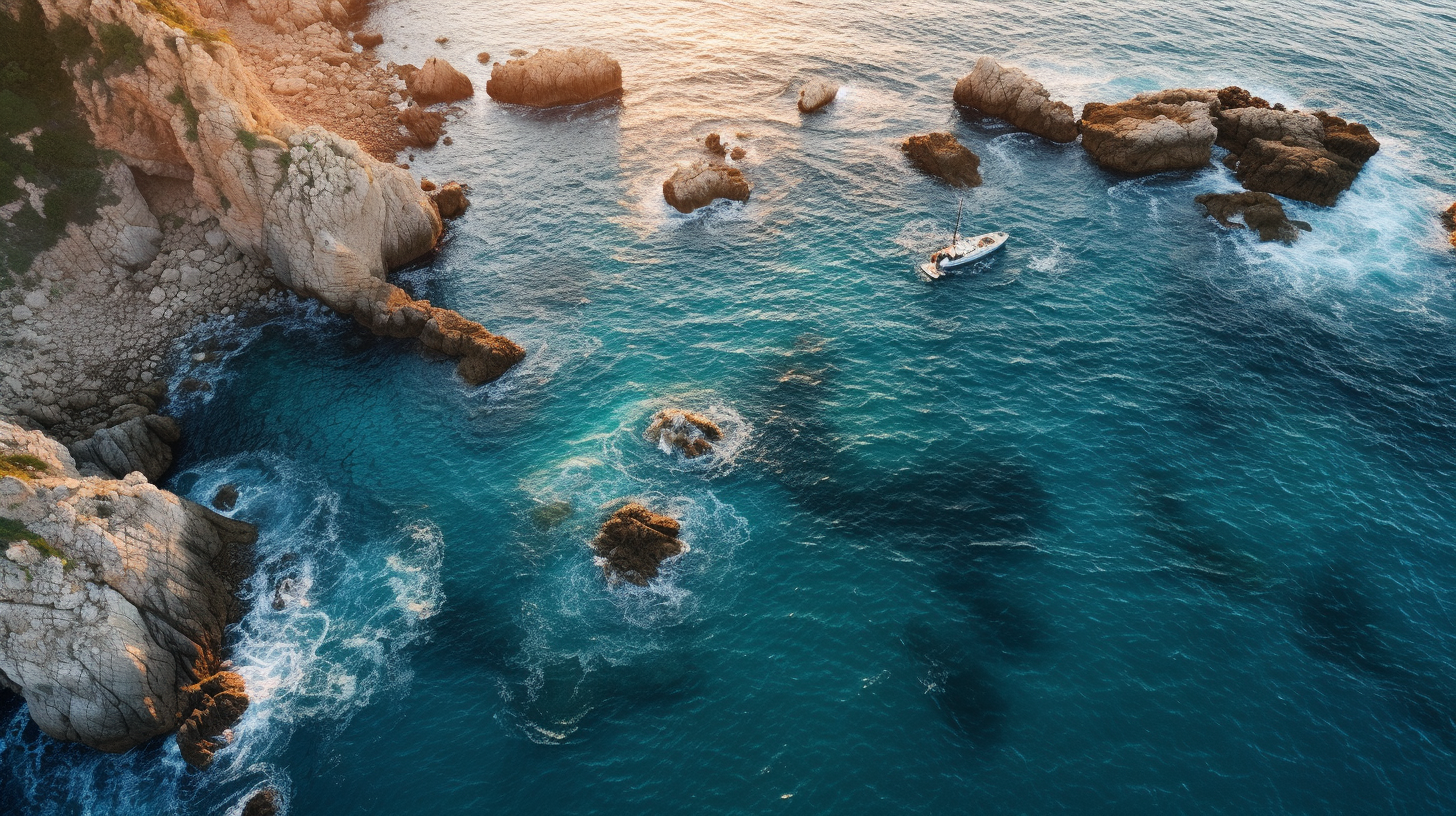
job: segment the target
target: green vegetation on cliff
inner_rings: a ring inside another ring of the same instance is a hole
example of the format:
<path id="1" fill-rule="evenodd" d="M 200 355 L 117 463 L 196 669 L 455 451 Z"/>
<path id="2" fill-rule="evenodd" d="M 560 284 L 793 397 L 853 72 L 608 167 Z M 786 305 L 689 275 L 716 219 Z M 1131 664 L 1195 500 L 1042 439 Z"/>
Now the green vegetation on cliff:
<path id="1" fill-rule="evenodd" d="M 0 221 L 0 290 L 8 287 L 27 270 L 35 255 L 53 245 L 63 235 L 68 223 L 88 223 L 93 220 L 103 191 L 102 152 L 95 149 L 90 129 L 77 114 L 71 80 L 62 67 L 65 59 L 79 59 L 93 47 L 85 25 L 67 18 L 53 31 L 48 31 L 36 0 L 23 0 L 13 14 L 0 11 L 0 207 L 25 201 L 11 216 Z M 22 180 L 44 191 L 40 212 L 30 205 L 30 194 L 18 185 Z M 116 59 L 127 59 L 125 46 Z"/>

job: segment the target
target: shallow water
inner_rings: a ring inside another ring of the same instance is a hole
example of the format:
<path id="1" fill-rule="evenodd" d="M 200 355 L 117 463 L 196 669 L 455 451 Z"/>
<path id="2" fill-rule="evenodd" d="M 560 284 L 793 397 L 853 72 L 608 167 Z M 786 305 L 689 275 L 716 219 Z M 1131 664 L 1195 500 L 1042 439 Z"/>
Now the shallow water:
<path id="1" fill-rule="evenodd" d="M 169 740 L 115 758 L 48 741 L 15 709 L 0 735 L 0 799 L 22 814 L 235 813 L 248 790 L 276 785 L 295 814 L 753 812 L 785 807 L 817 813 L 1432 813 L 1456 810 L 1456 556 L 1451 478 L 1456 466 L 1455 260 L 1433 215 L 1456 190 L 1452 12 L 1412 3 L 1219 4 L 723 3 L 434 4 L 396 0 L 375 13 L 397 63 L 442 53 L 485 87 L 476 52 L 591 43 L 623 62 L 624 100 L 551 113 L 502 108 L 479 93 L 449 128 L 456 144 L 414 154 L 417 172 L 471 183 L 473 205 L 431 263 L 400 274 L 403 285 L 524 344 L 529 359 L 500 382 L 471 390 L 413 344 L 377 338 L 314 307 L 295 303 L 205 327 L 176 350 L 217 342 L 229 353 L 199 371 L 216 389 L 174 402 L 189 434 L 169 486 L 203 502 L 225 481 L 242 485 L 236 515 L 261 525 L 260 570 L 232 651 L 254 703 L 212 770 L 189 774 Z M 1020 63 L 1074 106 L 1162 87 L 1239 85 L 1297 108 L 1321 106 L 1370 124 L 1384 146 L 1336 208 L 1289 207 L 1315 228 L 1295 246 L 1263 245 L 1199 216 L 1192 197 L 1236 186 L 1223 167 L 1130 180 L 1095 168 L 1077 145 L 1057 146 L 955 112 L 949 90 L 979 52 Z M 974 274 L 929 287 L 911 265 L 946 237 L 957 195 L 906 168 L 899 138 L 949 128 L 982 157 L 985 186 L 965 194 L 968 231 L 1008 230 L 1013 242 Z M 682 519 L 690 549 L 649 588 L 607 588 L 586 546 L 609 503 L 633 495 Z M 659 182 L 711 130 L 744 136 L 753 200 L 681 217 L 660 201 Z M 730 431 L 723 455 L 690 463 L 665 455 L 641 436 L 653 412 L 667 405 L 709 412 Z M 800 81 L 822 73 L 846 84 L 825 114 L 801 118 L 792 105 Z M 575 512 L 545 529 L 531 511 L 564 500 Z"/>

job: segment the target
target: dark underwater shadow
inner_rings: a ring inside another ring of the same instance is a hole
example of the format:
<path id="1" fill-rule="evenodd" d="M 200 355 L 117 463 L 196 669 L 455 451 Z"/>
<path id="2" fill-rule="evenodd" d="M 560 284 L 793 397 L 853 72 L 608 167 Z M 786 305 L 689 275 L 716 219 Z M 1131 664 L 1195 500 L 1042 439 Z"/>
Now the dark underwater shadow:
<path id="1" fill-rule="evenodd" d="M 1456 696 L 1450 686 L 1450 680 L 1434 672 L 1420 672 L 1410 668 L 1414 656 L 1398 653 L 1390 644 L 1387 634 L 1387 616 L 1370 600 L 1369 591 L 1350 563 L 1330 563 L 1319 568 L 1304 582 L 1294 601 L 1296 620 L 1296 640 L 1307 653 L 1316 658 L 1369 678 L 1379 684 L 1390 698 L 1404 708 L 1415 724 L 1452 750 L 1456 750 Z"/>
<path id="2" fill-rule="evenodd" d="M 964 624 L 945 620 L 933 621 L 927 617 L 914 619 L 905 626 L 902 642 L 912 658 L 923 667 L 920 680 L 926 687 L 928 696 L 955 731 L 976 748 L 989 748 L 1003 744 L 1011 716 L 1011 703 L 1001 689 L 1001 682 L 975 654 L 974 641 L 965 630 Z"/>
<path id="3" fill-rule="evenodd" d="M 1135 479 L 1133 486 L 1136 508 L 1133 524 L 1153 542 L 1169 568 L 1215 586 L 1251 591 L 1261 591 L 1274 586 L 1279 580 L 1272 568 L 1250 552 L 1252 542 L 1236 541 L 1242 535 L 1224 525 L 1200 517 L 1190 490 L 1167 468 L 1153 467 L 1144 469 Z"/>

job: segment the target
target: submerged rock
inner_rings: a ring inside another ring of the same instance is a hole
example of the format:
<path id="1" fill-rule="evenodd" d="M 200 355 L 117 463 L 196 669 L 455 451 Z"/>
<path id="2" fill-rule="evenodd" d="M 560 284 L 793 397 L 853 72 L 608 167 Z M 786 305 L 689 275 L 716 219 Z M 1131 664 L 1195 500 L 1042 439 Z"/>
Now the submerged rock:
<path id="1" fill-rule="evenodd" d="M 405 80 L 407 89 L 412 97 L 421 105 L 458 101 L 471 97 L 474 93 L 473 84 L 467 76 L 453 67 L 444 59 L 437 57 L 430 57 L 421 68 L 408 74 Z"/>
<path id="2" fill-rule="evenodd" d="M 1456 249 L 1456 203 L 1453 203 L 1449 208 L 1442 213 L 1441 218 L 1445 226 L 1450 232 L 1450 244 Z"/>
<path id="3" fill-rule="evenodd" d="M 1137 174 L 1203 167 L 1209 163 L 1213 146 L 1218 134 L 1212 117 L 1219 103 L 1217 92 L 1206 90 L 1177 89 L 1141 94 L 1117 104 L 1087 103 L 1080 124 L 1084 148 L 1100 166 L 1114 170 Z"/>
<path id="4" fill-rule="evenodd" d="M 442 218 L 455 218 L 463 214 L 469 205 L 465 192 L 465 186 L 458 182 L 451 181 L 429 192 L 431 199 L 435 204 Z"/>
<path id="5" fill-rule="evenodd" d="M 976 62 L 971 72 L 957 82 L 954 92 L 954 100 L 957 104 L 972 108 L 1005 121 L 1020 129 L 1053 141 L 1065 143 L 1075 141 L 1078 134 L 1077 122 L 1071 107 L 1064 102 L 1051 100 L 1044 86 L 1017 68 L 1003 67 L 989 57 L 982 56 Z"/>
<path id="6" fill-rule="evenodd" d="M 0 496 L 6 519 L 0 582 L 0 685 L 24 696 L 33 722 L 55 739 L 81 742 L 104 751 L 122 752 L 193 721 L 183 749 L 188 760 L 199 760 L 219 745 L 193 745 L 191 734 L 211 741 L 221 733 L 206 733 L 245 707 L 240 677 L 220 677 L 225 628 L 241 616 L 235 589 L 248 571 L 256 529 L 159 489 L 134 474 L 120 480 L 79 474 L 67 449 L 41 434 L 0 421 L 0 453 L 29 456 L 45 465 L 27 477 L 0 476 Z"/>
<path id="7" fill-rule="evenodd" d="M 982 185 L 982 179 L 978 171 L 980 160 L 974 153 L 959 143 L 952 134 L 944 132 L 934 132 L 929 134 L 910 136 L 900 146 L 915 167 L 923 172 L 941 179 L 951 185 L 959 187 L 974 187 Z"/>
<path id="8" fill-rule="evenodd" d="M 178 729 L 175 739 L 182 757 L 193 767 L 204 769 L 210 765 L 216 751 L 226 746 L 230 740 L 228 730 L 241 719 L 250 702 L 241 676 L 231 671 L 220 671 L 186 690 L 191 696 L 191 713 Z"/>
<path id="9" fill-rule="evenodd" d="M 237 485 L 232 483 L 228 483 L 223 485 L 219 488 L 211 502 L 212 506 L 216 509 L 222 511 L 230 511 L 235 507 L 239 494 Z"/>
<path id="10" fill-rule="evenodd" d="M 114 426 L 96 431 L 91 437 L 72 444 L 69 449 L 78 467 L 122 478 L 135 471 L 143 474 L 148 481 L 155 481 L 165 473 L 173 461 L 172 445 L 180 439 L 182 429 L 172 417 L 151 414 L 146 416 L 133 418 Z"/>
<path id="11" fill-rule="evenodd" d="M 706 416 L 678 409 L 665 409 L 657 413 L 644 434 L 647 440 L 679 449 L 688 458 L 694 458 L 712 452 L 712 443 L 721 441 L 723 435 L 719 426 Z"/>
<path id="12" fill-rule="evenodd" d="M 424 109 L 417 102 L 398 112 L 398 121 L 407 128 L 411 135 L 411 144 L 417 147 L 433 147 L 444 134 L 445 114 Z"/>
<path id="13" fill-rule="evenodd" d="M 715 164 L 699 161 L 679 168 L 663 184 L 663 195 L 668 204 L 683 213 L 690 213 L 719 199 L 725 199 L 746 202 L 751 195 L 751 188 L 745 176 L 739 169 L 720 164 Z"/>
<path id="14" fill-rule="evenodd" d="M 533 508 L 530 513 L 531 520 L 538 527 L 542 529 L 551 529 L 558 526 L 573 514 L 575 508 L 568 502 L 559 500 L 539 505 Z"/>
<path id="15" fill-rule="evenodd" d="M 810 113 L 821 109 L 834 101 L 840 88 L 839 84 L 816 78 L 806 83 L 801 88 L 798 95 L 797 106 L 798 110 L 803 113 Z"/>
<path id="16" fill-rule="evenodd" d="M 1366 127 L 1320 111 L 1311 114 L 1274 107 L 1245 106 L 1221 111 L 1216 118 L 1218 145 L 1231 151 L 1225 162 L 1247 189 L 1271 193 L 1326 206 L 1333 205 L 1343 191 L 1350 187 L 1367 160 L 1379 150 L 1379 144 Z"/>
<path id="17" fill-rule="evenodd" d="M 1196 196 L 1195 201 L 1223 227 L 1233 229 L 1247 228 L 1258 232 L 1261 241 L 1281 241 L 1292 244 L 1297 239 L 1299 229 L 1309 230 L 1307 223 L 1288 220 L 1281 203 L 1270 194 L 1261 192 L 1238 192 L 1240 193 L 1208 194 Z M 1236 215 L 1243 218 L 1242 224 L 1232 220 Z"/>
<path id="18" fill-rule="evenodd" d="M 622 77 L 620 65 L 604 51 L 588 48 L 571 48 L 564 50 L 543 49 L 529 57 L 495 64 L 487 84 L 487 94 L 497 101 L 543 108 L 584 103 L 622 91 Z"/>
<path id="19" fill-rule="evenodd" d="M 655 513 L 635 501 L 624 506 L 607 519 L 591 546 L 598 556 L 605 575 L 610 582 L 624 581 L 640 586 L 646 586 L 650 580 L 658 575 L 660 563 L 664 560 L 688 551 L 688 546 L 677 537 L 680 531 L 680 523 L 668 516 Z"/>

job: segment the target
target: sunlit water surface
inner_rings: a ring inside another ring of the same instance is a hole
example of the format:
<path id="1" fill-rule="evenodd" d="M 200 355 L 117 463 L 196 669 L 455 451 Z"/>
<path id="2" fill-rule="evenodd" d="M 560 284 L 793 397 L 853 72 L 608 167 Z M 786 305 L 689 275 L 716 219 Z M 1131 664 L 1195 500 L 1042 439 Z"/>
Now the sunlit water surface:
<path id="1" fill-rule="evenodd" d="M 247 792 L 272 784 L 294 814 L 626 813 L 1435 813 L 1456 810 L 1456 503 L 1455 256 L 1432 215 L 1456 190 L 1453 12 L 1415 3 L 1186 4 L 428 2 L 396 0 L 375 12 L 388 60 L 417 63 L 439 52 L 472 76 L 478 92 L 450 126 L 455 145 L 414 154 L 415 171 L 471 184 L 473 204 L 433 261 L 397 276 L 405 286 L 524 344 L 528 360 L 499 383 L 469 390 L 445 362 L 300 303 L 211 324 L 177 347 L 184 374 L 209 378 L 215 391 L 173 401 L 189 436 L 167 486 L 203 502 L 225 481 L 242 486 L 236 514 L 261 526 L 253 609 L 231 637 L 254 703 L 211 771 L 187 772 L 170 740 L 114 757 L 47 740 L 13 707 L 0 740 L 4 810 L 29 814 L 235 814 Z M 1084 154 L 957 113 L 949 90 L 980 52 L 1021 64 L 1074 106 L 1162 87 L 1239 85 L 1297 108 L 1323 107 L 1370 124 L 1384 146 L 1336 208 L 1289 207 L 1315 229 L 1295 246 L 1262 245 L 1200 217 L 1192 197 L 1236 186 L 1223 167 L 1133 179 L 1099 171 Z M 579 44 L 606 48 L 624 65 L 624 100 L 545 113 L 491 103 L 476 53 Z M 982 157 L 986 185 L 965 195 L 967 230 L 1011 232 L 1009 248 L 968 276 L 930 287 L 911 265 L 946 239 L 957 195 L 905 166 L 898 140 L 948 128 Z M 679 517 L 691 549 L 648 588 L 608 588 L 586 547 L 607 507 L 632 496 Z M 681 217 L 660 201 L 660 181 L 713 130 L 744 146 L 753 200 Z M 664 454 L 642 437 L 650 416 L 667 405 L 709 412 L 730 432 L 718 456 L 689 463 Z M 844 82 L 839 100 L 822 115 L 801 118 L 792 105 L 798 84 L 816 75 Z M 564 500 L 575 512 L 557 527 L 542 527 L 532 509 Z M 207 342 L 230 352 L 194 369 L 184 355 Z"/>

